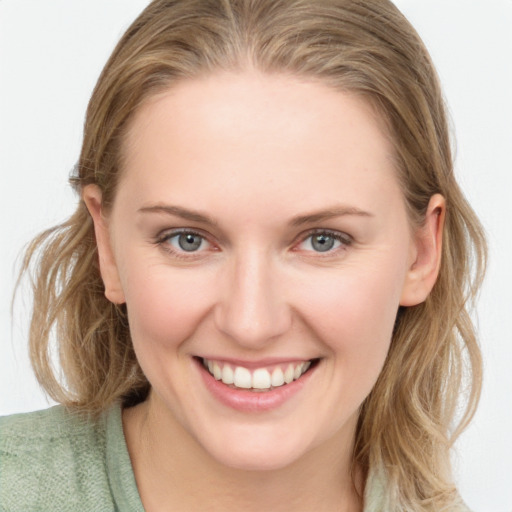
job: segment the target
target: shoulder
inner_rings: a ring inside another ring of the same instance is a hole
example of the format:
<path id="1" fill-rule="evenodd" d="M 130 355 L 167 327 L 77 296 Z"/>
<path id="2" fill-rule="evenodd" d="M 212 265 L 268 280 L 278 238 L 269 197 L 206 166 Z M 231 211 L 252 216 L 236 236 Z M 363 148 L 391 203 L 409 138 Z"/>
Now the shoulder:
<path id="1" fill-rule="evenodd" d="M 371 470 L 366 483 L 364 497 L 364 512 L 390 512 L 398 510 L 396 507 L 390 504 L 388 478 L 383 470 L 378 471 L 374 469 L 373 471 Z M 460 498 L 459 494 L 455 492 L 453 499 L 452 504 L 442 508 L 442 510 L 436 509 L 439 512 L 472 512 Z"/>
<path id="2" fill-rule="evenodd" d="M 108 501 L 110 495 L 105 457 L 106 449 L 106 417 L 94 421 L 72 413 L 60 405 L 46 410 L 0 418 L 0 511 L 30 510 L 109 510 Z"/>

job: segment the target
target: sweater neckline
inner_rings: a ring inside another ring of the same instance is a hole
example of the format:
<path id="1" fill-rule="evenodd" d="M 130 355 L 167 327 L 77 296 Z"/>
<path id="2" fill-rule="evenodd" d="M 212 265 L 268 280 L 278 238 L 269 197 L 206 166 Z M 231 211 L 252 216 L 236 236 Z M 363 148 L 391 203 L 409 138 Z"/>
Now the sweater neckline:
<path id="1" fill-rule="evenodd" d="M 112 495 L 117 509 L 124 512 L 144 512 L 144 510 L 136 483 L 133 469 L 127 447 L 122 424 L 122 412 L 120 404 L 116 404 L 109 411 L 106 417 L 106 458 L 107 472 Z"/>
<path id="2" fill-rule="evenodd" d="M 108 412 L 106 416 L 106 460 L 107 472 L 112 495 L 117 509 L 124 512 L 145 512 L 138 490 L 130 457 L 128 451 L 122 423 L 122 410 L 120 405 L 116 403 Z M 365 487 L 364 500 L 364 512 L 372 510 L 383 510 L 384 500 L 384 490 L 381 480 L 371 471 Z"/>

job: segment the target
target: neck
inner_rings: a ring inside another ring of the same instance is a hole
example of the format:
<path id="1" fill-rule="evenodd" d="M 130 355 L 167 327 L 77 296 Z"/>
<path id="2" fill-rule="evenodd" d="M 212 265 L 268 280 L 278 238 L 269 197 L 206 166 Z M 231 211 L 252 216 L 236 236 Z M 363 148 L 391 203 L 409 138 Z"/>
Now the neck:
<path id="1" fill-rule="evenodd" d="M 362 477 L 360 472 L 352 473 L 352 442 L 341 444 L 340 439 L 334 439 L 312 449 L 299 459 L 285 467 L 273 470 L 255 471 L 241 470 L 226 466 L 213 459 L 193 437 L 169 414 L 163 418 L 154 412 L 149 400 L 123 412 L 123 422 L 126 439 L 140 496 L 146 511 L 151 512 L 162 510 L 196 510 L 223 511 L 232 509 L 247 512 L 264 510 L 281 511 L 320 511 L 360 512 L 362 508 Z"/>

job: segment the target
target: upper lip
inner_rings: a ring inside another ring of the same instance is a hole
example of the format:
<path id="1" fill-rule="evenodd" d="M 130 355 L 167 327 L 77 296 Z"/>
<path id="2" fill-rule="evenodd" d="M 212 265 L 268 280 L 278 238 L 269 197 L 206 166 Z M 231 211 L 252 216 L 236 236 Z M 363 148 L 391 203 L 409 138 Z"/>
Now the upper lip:
<path id="1" fill-rule="evenodd" d="M 219 356 L 209 355 L 207 356 L 197 356 L 201 359 L 204 359 L 212 361 L 223 362 L 235 366 L 242 366 L 248 369 L 255 369 L 267 366 L 295 363 L 307 362 L 317 358 L 291 357 L 276 357 L 253 360 L 246 360 Z"/>

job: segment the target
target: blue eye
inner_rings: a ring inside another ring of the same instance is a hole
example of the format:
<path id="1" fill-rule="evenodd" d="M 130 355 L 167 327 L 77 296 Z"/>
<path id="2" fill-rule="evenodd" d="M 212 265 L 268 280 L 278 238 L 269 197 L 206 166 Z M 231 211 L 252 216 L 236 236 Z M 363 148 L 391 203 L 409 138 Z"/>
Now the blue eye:
<path id="1" fill-rule="evenodd" d="M 196 233 L 192 232 L 181 232 L 170 236 L 166 237 L 166 241 L 175 249 L 180 251 L 191 252 L 196 252 L 203 249 L 207 248 L 209 244 L 204 237 Z"/>
<path id="2" fill-rule="evenodd" d="M 313 235 L 309 238 L 311 238 L 311 245 L 314 250 L 318 252 L 325 252 L 329 251 L 334 248 L 336 244 L 340 244 L 341 243 L 333 238 L 333 237 L 326 234 L 319 234 L 317 235 Z"/>
<path id="3" fill-rule="evenodd" d="M 340 233 L 325 231 L 319 231 L 311 234 L 304 239 L 298 247 L 303 250 L 321 253 L 326 253 L 337 249 L 344 245 L 349 245 L 351 241 L 349 237 Z"/>

